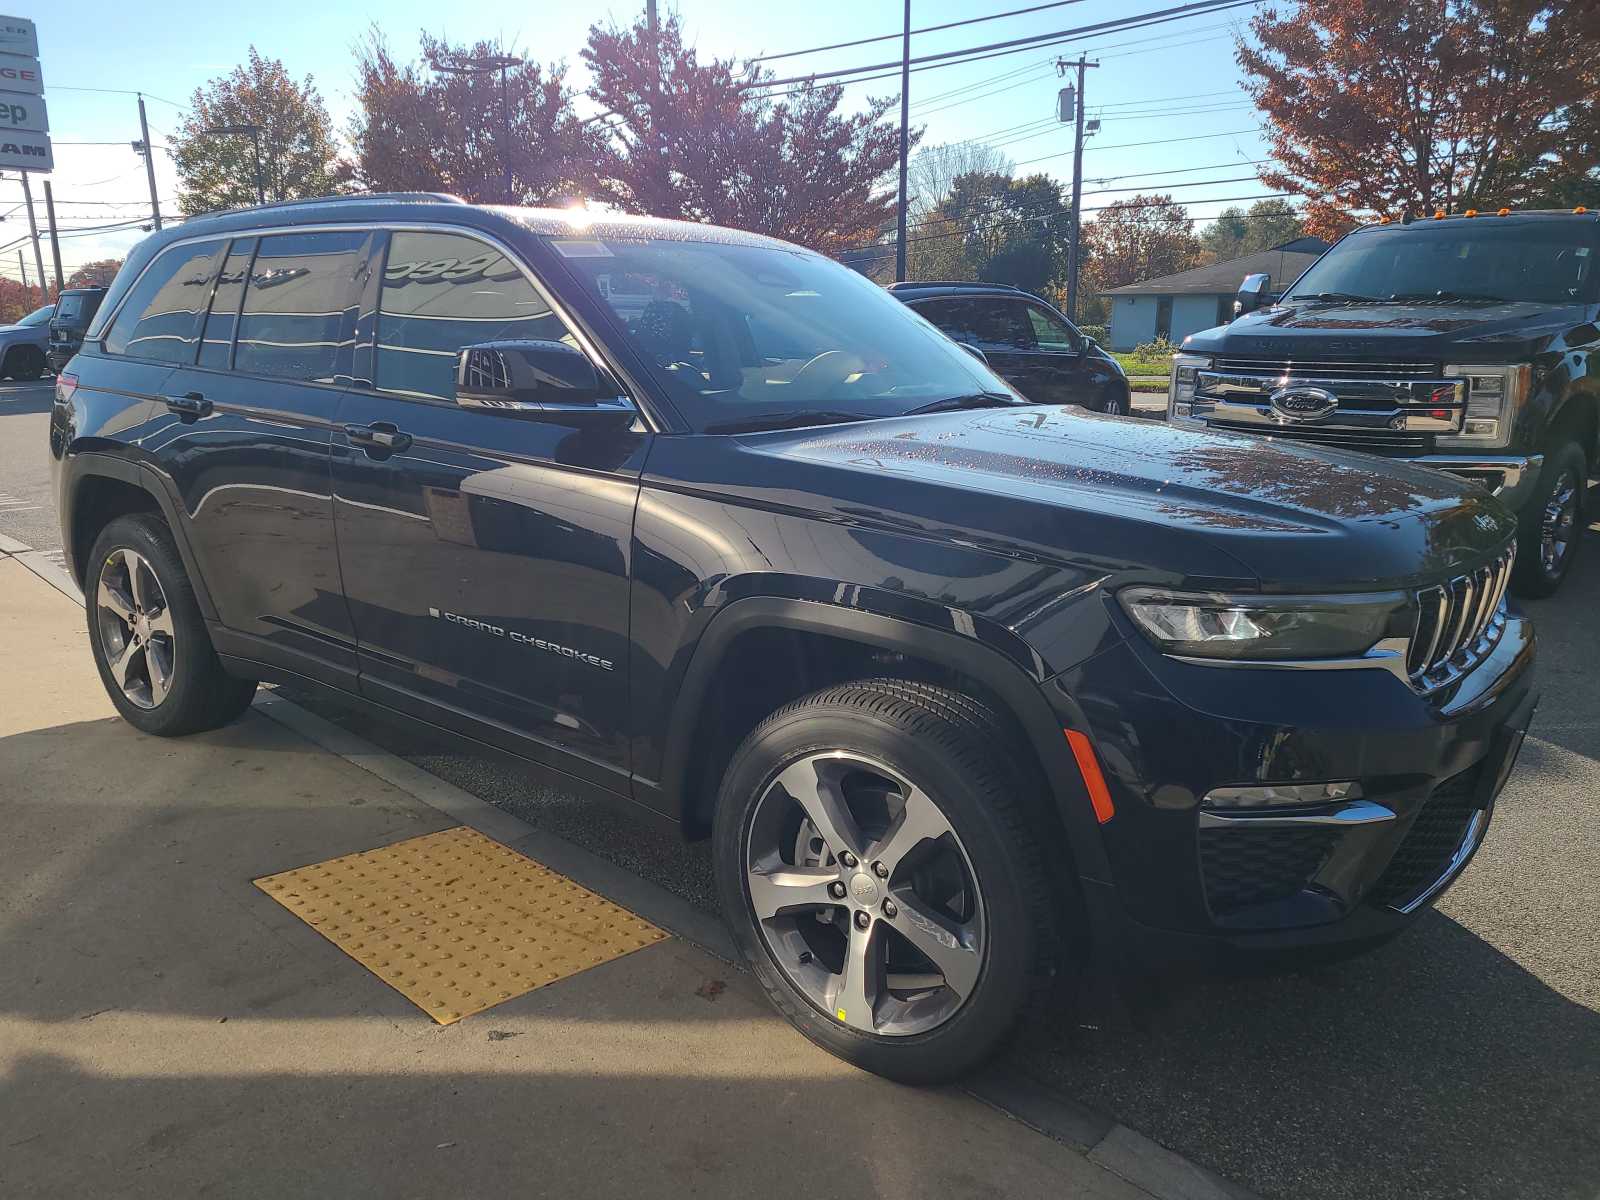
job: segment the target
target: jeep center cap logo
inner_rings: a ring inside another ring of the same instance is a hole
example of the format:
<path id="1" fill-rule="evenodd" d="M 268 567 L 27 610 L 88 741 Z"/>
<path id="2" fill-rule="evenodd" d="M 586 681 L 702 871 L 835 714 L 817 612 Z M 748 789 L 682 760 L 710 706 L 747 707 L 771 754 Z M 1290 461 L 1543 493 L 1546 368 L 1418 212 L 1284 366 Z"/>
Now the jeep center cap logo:
<path id="1" fill-rule="evenodd" d="M 1319 421 L 1326 418 L 1336 410 L 1339 402 L 1334 394 L 1322 388 L 1303 386 L 1292 386 L 1279 389 L 1270 395 L 1269 404 L 1273 414 L 1281 422 L 1303 423 Z"/>

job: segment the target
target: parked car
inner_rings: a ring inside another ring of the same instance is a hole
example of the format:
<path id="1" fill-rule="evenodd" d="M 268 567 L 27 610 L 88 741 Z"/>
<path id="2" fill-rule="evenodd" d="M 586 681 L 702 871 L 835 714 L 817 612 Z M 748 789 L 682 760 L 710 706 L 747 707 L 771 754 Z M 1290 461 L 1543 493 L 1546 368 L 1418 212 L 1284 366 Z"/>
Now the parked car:
<path id="1" fill-rule="evenodd" d="M 46 355 L 49 333 L 48 325 L 54 310 L 54 305 L 47 305 L 31 312 L 12 325 L 0 327 L 0 376 L 21 381 L 35 381 L 43 375 L 47 364 Z"/>
<path id="2" fill-rule="evenodd" d="M 1169 416 L 1175 424 L 1238 431 L 1359 450 L 1446 470 L 1484 485 L 1520 516 L 1517 586 L 1524 595 L 1549 596 L 1568 578 L 1587 524 L 1586 484 L 1600 457 L 1600 215 L 1579 211 L 1472 213 L 1364 226 L 1337 242 L 1278 297 L 1267 275 L 1248 277 L 1238 296 L 1243 315 L 1230 324 L 1188 337 L 1174 363 L 1169 394 Z"/>
<path id="3" fill-rule="evenodd" d="M 1131 389 L 1118 361 L 1076 328 L 1063 314 L 1039 298 L 1010 286 L 959 282 L 908 282 L 889 285 L 889 291 L 956 341 L 981 353 L 987 363 L 1025 398 L 1040 404 L 1075 404 L 1101 412 L 1126 416 L 1131 410 Z"/>
<path id="4" fill-rule="evenodd" d="M 717 883 L 736 942 L 776 1006 L 809 1038 L 859 1065 L 905 1081 L 952 1078 L 988 1057 L 1030 1004 L 1049 1002 L 1089 956 L 1155 964 L 1369 945 L 1402 931 L 1458 874 L 1479 846 L 1535 705 L 1532 625 L 1504 599 L 1516 524 L 1499 500 L 1437 472 L 1301 445 L 1137 424 L 1072 407 L 1023 405 L 990 369 L 862 276 L 810 251 L 740 231 L 635 217 L 475 206 L 431 195 L 301 201 L 191 219 L 134 247 L 56 398 L 49 438 L 67 561 L 86 594 L 90 649 L 113 704 L 137 729 L 166 737 L 216 727 L 245 710 L 259 679 L 328 690 L 548 770 L 563 788 L 712 844 Z"/>
<path id="5" fill-rule="evenodd" d="M 51 369 L 59 373 L 78 351 L 82 344 L 85 333 L 96 315 L 107 290 L 103 286 L 65 290 L 59 294 L 49 325 L 47 357 Z"/>

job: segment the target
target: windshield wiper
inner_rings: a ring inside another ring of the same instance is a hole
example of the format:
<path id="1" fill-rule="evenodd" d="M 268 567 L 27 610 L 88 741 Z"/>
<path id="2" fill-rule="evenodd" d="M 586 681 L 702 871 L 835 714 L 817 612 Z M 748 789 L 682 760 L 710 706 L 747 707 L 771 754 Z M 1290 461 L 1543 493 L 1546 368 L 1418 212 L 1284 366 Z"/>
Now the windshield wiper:
<path id="1" fill-rule="evenodd" d="M 870 414 L 816 410 L 790 410 L 784 412 L 755 416 L 709 424 L 703 431 L 707 433 L 738 433 L 768 431 L 847 423 L 873 419 Z"/>
<path id="2" fill-rule="evenodd" d="M 980 392 L 945 398 L 908 410 L 904 416 L 972 409 L 1026 405 L 1028 402 L 1008 393 L 992 392 Z"/>
<path id="3" fill-rule="evenodd" d="M 1428 302 L 1451 303 L 1461 302 L 1484 303 L 1508 303 L 1506 298 L 1488 293 L 1460 292 L 1443 290 L 1430 293 L 1394 293 L 1387 298 L 1387 302 L 1396 303 L 1419 303 Z"/>
<path id="4" fill-rule="evenodd" d="M 1313 301 L 1359 303 L 1377 302 L 1379 298 L 1370 296 L 1340 292 L 1335 291 L 1306 294 L 1296 294 L 1285 297 L 1283 302 L 1294 301 Z"/>

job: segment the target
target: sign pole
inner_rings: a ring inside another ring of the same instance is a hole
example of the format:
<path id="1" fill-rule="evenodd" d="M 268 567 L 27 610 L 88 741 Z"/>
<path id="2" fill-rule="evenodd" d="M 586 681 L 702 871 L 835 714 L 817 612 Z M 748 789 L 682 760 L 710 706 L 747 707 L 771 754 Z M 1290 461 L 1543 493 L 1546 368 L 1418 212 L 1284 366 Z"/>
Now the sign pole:
<path id="1" fill-rule="evenodd" d="M 56 223 L 53 205 L 53 198 L 50 180 L 45 180 L 43 185 L 44 189 L 47 217 L 53 260 L 56 289 L 58 299 L 64 286 Z"/>
<path id="2" fill-rule="evenodd" d="M 24 289 L 25 295 L 28 295 L 31 290 L 28 280 L 25 263 L 25 257 L 23 252 L 20 248 L 17 252 L 20 276 Z"/>
<path id="3" fill-rule="evenodd" d="M 36 220 L 28 173 L 23 171 L 21 177 L 35 259 L 41 294 L 45 293 L 46 288 L 44 267 L 38 227 Z"/>

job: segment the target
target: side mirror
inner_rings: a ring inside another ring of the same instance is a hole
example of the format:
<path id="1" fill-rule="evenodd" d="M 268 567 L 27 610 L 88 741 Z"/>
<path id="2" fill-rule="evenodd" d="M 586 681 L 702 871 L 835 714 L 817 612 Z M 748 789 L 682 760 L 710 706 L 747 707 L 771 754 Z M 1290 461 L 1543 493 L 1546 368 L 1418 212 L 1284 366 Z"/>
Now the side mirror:
<path id="1" fill-rule="evenodd" d="M 636 410 L 581 352 L 559 341 L 528 340 L 484 343 L 465 347 L 457 354 L 456 403 L 462 407 L 506 414 L 525 414 L 551 420 L 576 419 L 631 424 Z"/>
<path id="2" fill-rule="evenodd" d="M 1099 348 L 1099 343 L 1093 336 L 1082 334 L 1086 353 Z"/>
<path id="3" fill-rule="evenodd" d="M 958 342 L 957 344 L 964 350 L 981 362 L 988 366 L 988 360 L 984 352 L 976 346 L 966 342 Z"/>
<path id="4" fill-rule="evenodd" d="M 1235 315 L 1242 315 L 1266 306 L 1277 300 L 1271 292 L 1271 275 L 1266 273 L 1255 273 L 1245 277 L 1236 294 Z"/>

